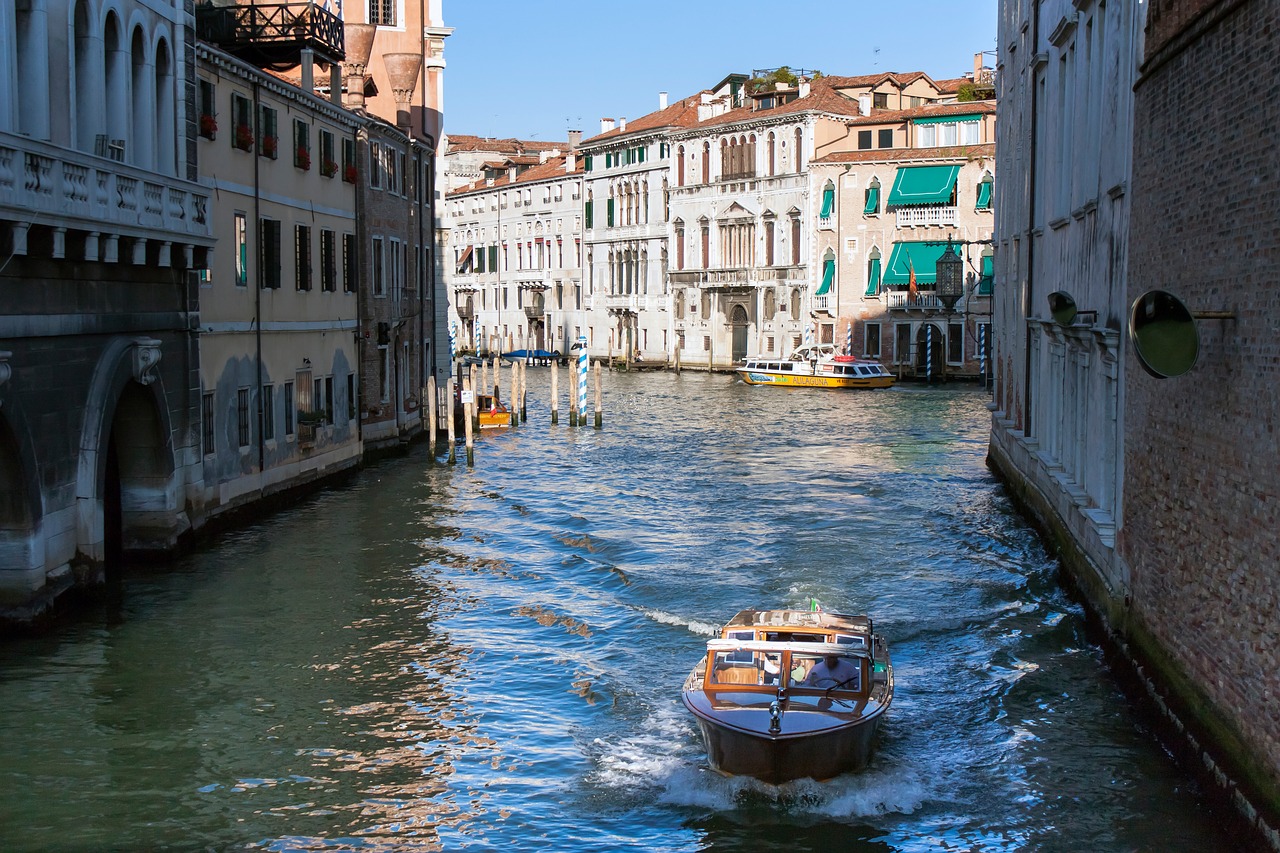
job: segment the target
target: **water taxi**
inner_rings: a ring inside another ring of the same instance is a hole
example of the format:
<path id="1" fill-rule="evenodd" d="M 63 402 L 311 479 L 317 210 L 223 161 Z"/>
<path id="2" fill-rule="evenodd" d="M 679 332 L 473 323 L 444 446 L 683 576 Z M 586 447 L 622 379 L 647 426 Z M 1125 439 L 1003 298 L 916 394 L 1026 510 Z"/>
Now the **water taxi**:
<path id="1" fill-rule="evenodd" d="M 878 361 L 835 354 L 835 346 L 810 344 L 797 348 L 787 359 L 773 359 L 761 357 L 750 358 L 736 371 L 746 384 L 831 388 L 885 388 L 894 384 L 894 376 Z"/>
<path id="2" fill-rule="evenodd" d="M 682 701 L 698 722 L 712 769 L 727 775 L 746 775 L 774 785 L 805 777 L 822 781 L 867 765 L 876 731 L 892 702 L 894 683 L 885 639 L 874 633 L 870 617 L 798 610 L 743 610 L 722 628 L 720 637 L 708 641 L 706 653 L 691 670 L 683 686 Z"/>

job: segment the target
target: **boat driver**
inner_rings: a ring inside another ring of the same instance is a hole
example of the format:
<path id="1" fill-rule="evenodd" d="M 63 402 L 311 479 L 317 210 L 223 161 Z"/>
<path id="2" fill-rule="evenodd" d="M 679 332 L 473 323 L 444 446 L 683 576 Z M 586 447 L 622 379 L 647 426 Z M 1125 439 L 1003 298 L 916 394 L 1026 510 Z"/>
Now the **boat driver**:
<path id="1" fill-rule="evenodd" d="M 859 689 L 860 668 L 848 659 L 837 654 L 825 654 L 823 659 L 814 665 L 802 683 L 805 686 L 828 689 L 833 688 L 855 690 Z"/>

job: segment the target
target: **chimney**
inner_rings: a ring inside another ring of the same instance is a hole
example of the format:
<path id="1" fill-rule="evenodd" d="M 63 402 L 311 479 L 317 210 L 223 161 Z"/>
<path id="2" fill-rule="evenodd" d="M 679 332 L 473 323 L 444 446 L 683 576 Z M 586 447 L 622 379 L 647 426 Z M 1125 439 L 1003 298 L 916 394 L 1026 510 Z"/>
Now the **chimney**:
<path id="1" fill-rule="evenodd" d="M 980 80 L 982 71 L 984 66 L 982 53 L 974 53 L 973 70 L 973 79 L 975 83 Z"/>
<path id="2" fill-rule="evenodd" d="M 600 122 L 600 131 L 602 134 L 613 130 L 614 126 L 614 118 L 601 117 Z"/>
<path id="3" fill-rule="evenodd" d="M 860 114 L 865 115 L 870 115 L 872 108 L 872 97 L 870 93 L 865 93 L 858 96 L 859 110 Z"/>
<path id="4" fill-rule="evenodd" d="M 345 105 L 349 107 L 364 107 L 364 80 L 377 26 L 371 24 L 347 23 L 344 27 L 345 59 L 343 63 L 343 73 L 346 83 L 347 95 Z"/>
<path id="5" fill-rule="evenodd" d="M 624 116 L 619 119 L 619 130 L 625 133 L 627 125 L 627 120 L 625 116 Z"/>
<path id="6" fill-rule="evenodd" d="M 664 110 L 668 108 L 668 94 L 665 90 L 659 93 L 659 110 Z"/>
<path id="7" fill-rule="evenodd" d="M 577 158 L 575 150 L 571 150 L 565 157 L 565 172 L 569 174 L 573 173 L 576 168 L 576 160 Z"/>
<path id="8" fill-rule="evenodd" d="M 810 96 L 811 87 L 810 80 L 805 77 L 800 77 L 798 85 L 798 98 L 804 98 Z"/>
<path id="9" fill-rule="evenodd" d="M 387 53 L 383 55 L 384 66 L 389 77 L 393 96 L 397 106 L 397 116 L 396 125 L 407 132 L 411 127 L 410 107 L 419 76 L 422 62 L 421 53 Z"/>
<path id="10" fill-rule="evenodd" d="M 570 130 L 568 133 L 568 139 L 569 149 L 572 151 L 576 151 L 580 144 L 582 136 L 582 131 L 578 130 Z"/>

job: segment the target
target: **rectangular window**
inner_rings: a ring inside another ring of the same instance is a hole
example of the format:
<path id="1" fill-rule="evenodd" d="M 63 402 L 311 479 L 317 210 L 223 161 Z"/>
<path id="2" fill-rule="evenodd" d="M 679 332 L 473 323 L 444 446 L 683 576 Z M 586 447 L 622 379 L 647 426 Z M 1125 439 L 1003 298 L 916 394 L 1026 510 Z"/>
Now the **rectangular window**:
<path id="1" fill-rule="evenodd" d="M 332 292 L 336 290 L 336 235 L 332 230 L 322 229 L 320 234 L 321 262 L 321 285 L 323 291 Z"/>
<path id="2" fill-rule="evenodd" d="M 199 135 L 211 140 L 216 138 L 217 125 L 216 100 L 215 88 L 213 82 L 200 77 L 199 82 Z"/>
<path id="3" fill-rule="evenodd" d="M 347 374 L 347 413 L 348 421 L 354 421 L 356 418 L 356 374 L 353 372 Z"/>
<path id="4" fill-rule="evenodd" d="M 593 227 L 593 202 L 589 200 L 585 202 L 585 208 L 584 212 L 585 216 L 585 227 L 589 229 Z"/>
<path id="5" fill-rule="evenodd" d="M 358 261 L 357 257 L 355 235 L 350 233 L 343 234 L 344 292 L 349 293 L 355 293 L 358 280 Z"/>
<path id="6" fill-rule="evenodd" d="M 247 447 L 250 442 L 249 399 L 250 392 L 248 388 L 239 388 L 237 395 L 237 413 L 238 445 L 242 448 Z"/>
<path id="7" fill-rule="evenodd" d="M 259 155 L 275 160 L 278 154 L 277 110 L 260 104 L 259 116 L 258 137 Z"/>
<path id="8" fill-rule="evenodd" d="M 298 291 L 310 291 L 312 287 L 312 279 L 310 227 L 305 225 L 295 225 L 296 285 Z"/>
<path id="9" fill-rule="evenodd" d="M 202 399 L 202 443 L 204 455 L 211 455 L 215 453 L 215 445 L 214 440 L 215 434 L 214 417 L 215 413 L 214 406 L 215 396 L 214 392 L 204 392 Z"/>
<path id="10" fill-rule="evenodd" d="M 284 431 L 286 435 L 293 435 L 295 431 L 294 426 L 295 419 L 294 416 L 295 411 L 294 382 L 285 382 L 283 392 L 284 418 Z"/>
<path id="11" fill-rule="evenodd" d="M 325 386 L 323 378 L 314 378 L 313 383 L 312 412 L 321 413 L 327 411 L 324 395 Z"/>
<path id="12" fill-rule="evenodd" d="M 260 286 L 265 289 L 276 289 L 280 287 L 281 279 L 281 224 L 278 220 L 262 219 L 260 223 L 260 243 L 259 247 L 260 269 Z"/>
<path id="13" fill-rule="evenodd" d="M 866 323 L 864 326 L 865 339 L 864 344 L 864 354 L 868 357 L 875 358 L 879 358 L 880 354 L 880 325 L 875 323 Z"/>
<path id="14" fill-rule="evenodd" d="M 335 152 L 335 139 L 333 133 L 322 129 L 319 133 L 319 140 L 320 170 L 323 177 L 330 178 L 336 174 L 338 169 Z"/>
<path id="15" fill-rule="evenodd" d="M 372 266 L 372 277 L 373 295 L 378 296 L 385 296 L 386 288 L 384 277 L 384 259 L 383 240 L 380 236 L 372 238 L 371 256 Z"/>
<path id="16" fill-rule="evenodd" d="M 858 133 L 858 148 L 862 150 L 872 149 L 873 131 L 868 129 L 869 130 L 860 130 Z"/>
<path id="17" fill-rule="evenodd" d="M 381 391 L 380 401 L 385 404 L 390 401 L 390 350 L 388 346 L 384 345 L 379 347 L 379 375 Z"/>
<path id="18" fill-rule="evenodd" d="M 250 100 L 237 93 L 233 92 L 231 96 L 231 109 L 233 126 L 230 138 L 232 145 L 237 148 L 247 151 L 251 150 L 254 144 L 255 134 L 253 125 L 252 106 Z"/>
<path id="19" fill-rule="evenodd" d="M 358 172 L 357 163 L 355 141 L 349 138 L 343 138 L 342 143 L 343 157 L 342 162 L 343 176 L 343 180 L 349 183 L 356 183 Z"/>
<path id="20" fill-rule="evenodd" d="M 396 0 L 368 0 L 368 21 L 378 26 L 396 27 Z"/>
<path id="21" fill-rule="evenodd" d="M 937 144 L 937 124 L 930 124 L 917 126 L 917 146 L 922 148 L 935 147 Z"/>
<path id="22" fill-rule="evenodd" d="M 274 385 L 264 385 L 262 392 L 262 428 L 264 441 L 270 441 L 275 439 L 274 419 Z"/>
<path id="23" fill-rule="evenodd" d="M 879 129 L 878 136 L 877 147 L 883 149 L 893 147 L 893 129 Z"/>
<path id="24" fill-rule="evenodd" d="M 304 170 L 309 170 L 311 166 L 311 148 L 309 123 L 295 118 L 294 123 L 294 166 Z"/>
<path id="25" fill-rule="evenodd" d="M 873 109 L 887 109 L 888 93 L 873 93 Z"/>
<path id="26" fill-rule="evenodd" d="M 948 350 L 947 359 L 949 363 L 957 364 L 963 362 L 963 346 L 964 336 L 963 325 L 960 323 L 948 323 L 947 336 Z"/>
<path id="27" fill-rule="evenodd" d="M 245 213 L 237 212 L 234 215 L 234 230 L 236 247 L 234 260 L 235 266 L 235 286 L 240 287 L 248 287 L 247 241 L 247 217 Z"/>
<path id="28" fill-rule="evenodd" d="M 896 327 L 896 335 L 894 359 L 897 363 L 909 363 L 911 350 L 911 326 L 908 324 L 898 324 Z"/>
<path id="29" fill-rule="evenodd" d="M 324 378 L 324 409 L 326 416 L 326 422 L 330 424 L 334 423 L 334 384 L 332 375 Z"/>

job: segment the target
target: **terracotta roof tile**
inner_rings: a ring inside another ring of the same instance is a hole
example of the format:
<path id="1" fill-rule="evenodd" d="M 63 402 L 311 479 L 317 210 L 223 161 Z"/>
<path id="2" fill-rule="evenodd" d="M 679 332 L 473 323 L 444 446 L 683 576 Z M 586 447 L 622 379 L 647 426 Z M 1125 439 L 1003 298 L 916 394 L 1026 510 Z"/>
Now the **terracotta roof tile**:
<path id="1" fill-rule="evenodd" d="M 557 156 L 550 158 L 544 163 L 529 168 L 516 177 L 514 182 L 510 181 L 505 171 L 489 185 L 484 179 L 448 192 L 448 197 L 479 191 L 495 189 L 512 185 L 516 185 L 568 175 L 582 174 L 583 162 L 581 157 L 577 158 L 572 172 L 565 172 L 566 156 Z"/>
<path id="2" fill-rule="evenodd" d="M 448 134 L 449 152 L 470 151 L 522 154 L 528 152 L 547 151 L 557 149 L 568 150 L 569 142 L 550 142 L 509 138 L 500 139 L 462 134 Z"/>
<path id="3" fill-rule="evenodd" d="M 665 109 L 659 110 L 629 121 L 625 131 L 618 127 L 585 140 L 583 144 L 600 142 L 627 135 L 667 127 L 690 127 L 697 123 L 698 106 L 701 95 L 711 90 L 705 90 L 690 97 L 681 99 L 672 103 Z"/>

